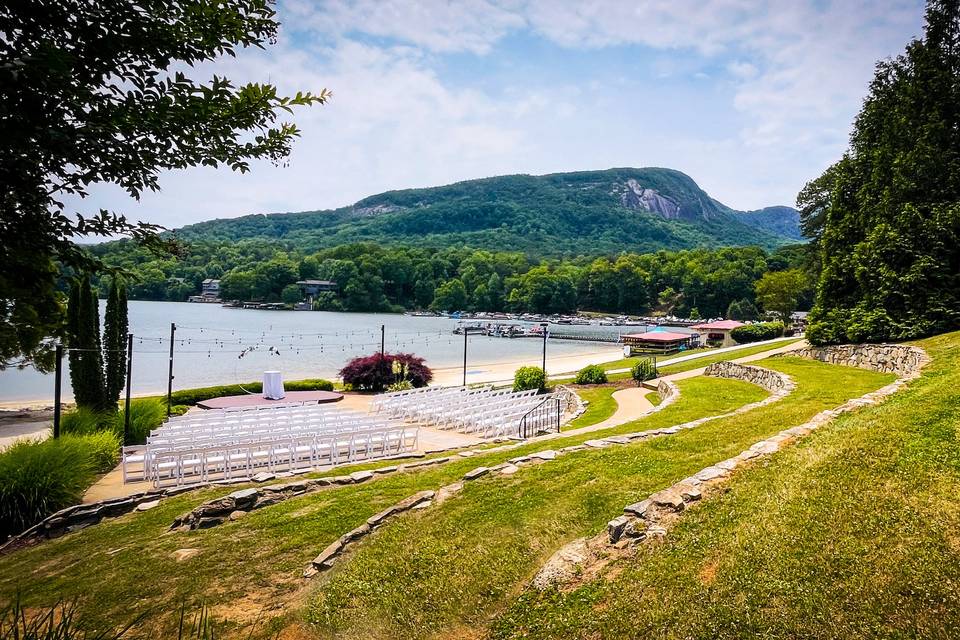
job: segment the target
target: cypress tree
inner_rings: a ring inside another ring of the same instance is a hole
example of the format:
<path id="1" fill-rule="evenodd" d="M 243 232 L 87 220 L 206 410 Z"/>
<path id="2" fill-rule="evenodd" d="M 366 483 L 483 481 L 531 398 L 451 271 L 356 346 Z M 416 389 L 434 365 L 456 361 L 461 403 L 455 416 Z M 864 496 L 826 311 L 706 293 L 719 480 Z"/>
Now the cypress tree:
<path id="1" fill-rule="evenodd" d="M 126 335 L 128 331 L 126 289 L 125 284 L 120 277 L 114 276 L 111 281 L 105 314 L 103 346 L 104 350 L 106 400 L 115 408 L 125 381 L 126 367 Z"/>
<path id="2" fill-rule="evenodd" d="M 111 408 L 112 404 L 107 397 L 105 387 L 99 325 L 98 299 L 91 285 L 89 276 L 83 276 L 70 294 L 71 308 L 68 315 L 75 323 L 70 332 L 70 356 L 71 380 L 77 405 L 89 407 L 101 411 Z"/>

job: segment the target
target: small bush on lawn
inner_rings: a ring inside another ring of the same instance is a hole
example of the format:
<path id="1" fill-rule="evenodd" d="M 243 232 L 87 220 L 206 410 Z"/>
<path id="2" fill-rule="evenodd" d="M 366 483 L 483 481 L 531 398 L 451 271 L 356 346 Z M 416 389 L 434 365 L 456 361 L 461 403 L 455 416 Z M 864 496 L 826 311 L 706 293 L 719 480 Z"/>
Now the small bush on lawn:
<path id="1" fill-rule="evenodd" d="M 631 373 L 632 377 L 638 384 L 648 380 L 654 379 L 657 375 L 656 369 L 653 362 L 648 359 L 638 361 L 632 368 Z"/>
<path id="2" fill-rule="evenodd" d="M 399 353 L 397 354 L 377 354 L 354 358 L 338 372 L 345 383 L 355 389 L 380 392 L 392 385 L 404 380 L 408 381 L 415 388 L 426 386 L 432 379 L 432 372 L 424 363 L 424 359 L 410 354 Z"/>
<path id="3" fill-rule="evenodd" d="M 780 321 L 759 323 L 735 328 L 731 332 L 731 336 L 738 344 L 743 344 L 772 339 L 782 336 L 784 333 L 784 324 Z"/>
<path id="4" fill-rule="evenodd" d="M 608 382 L 607 374 L 599 365 L 588 365 L 580 370 L 575 377 L 575 384 L 582 385 L 603 384 Z"/>
<path id="5" fill-rule="evenodd" d="M 540 389 L 545 386 L 546 378 L 543 368 L 532 366 L 525 366 L 516 370 L 513 387 L 513 391 L 523 391 L 535 389 Z"/>
<path id="6" fill-rule="evenodd" d="M 63 435 L 58 440 L 50 439 L 40 442 L 20 441 L 0 453 L 0 540 L 24 530 L 51 514 L 80 501 L 85 491 L 93 482 L 97 473 L 108 470 L 117 464 L 119 442 L 114 434 L 105 431 L 90 435 Z"/>

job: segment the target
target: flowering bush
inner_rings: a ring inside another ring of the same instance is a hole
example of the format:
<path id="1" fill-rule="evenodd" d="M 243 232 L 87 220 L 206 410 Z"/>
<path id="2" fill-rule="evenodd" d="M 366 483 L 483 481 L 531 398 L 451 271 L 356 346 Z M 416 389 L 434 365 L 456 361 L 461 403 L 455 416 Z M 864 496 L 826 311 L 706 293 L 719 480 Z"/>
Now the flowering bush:
<path id="1" fill-rule="evenodd" d="M 378 354 L 354 358 L 340 370 L 339 375 L 345 383 L 358 390 L 382 391 L 386 388 L 406 381 L 414 387 L 425 387 L 432 379 L 432 372 L 424 363 L 424 359 L 410 354 Z"/>

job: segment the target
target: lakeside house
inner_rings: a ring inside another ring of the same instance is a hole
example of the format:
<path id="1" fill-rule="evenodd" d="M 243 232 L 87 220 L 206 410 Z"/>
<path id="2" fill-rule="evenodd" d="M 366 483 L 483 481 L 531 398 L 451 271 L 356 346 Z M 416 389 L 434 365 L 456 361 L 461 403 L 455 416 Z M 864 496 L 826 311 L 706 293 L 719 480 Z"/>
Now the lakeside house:
<path id="1" fill-rule="evenodd" d="M 188 297 L 188 302 L 211 303 L 221 303 L 220 292 L 220 279 L 207 278 L 201 282 L 201 294 Z"/>
<path id="2" fill-rule="evenodd" d="M 735 329 L 745 325 L 741 322 L 733 320 L 722 320 L 712 322 L 697 324 L 690 327 L 697 332 L 700 337 L 701 343 L 716 346 L 724 347 L 733 346 L 737 343 L 732 339 L 731 332 Z"/>
<path id="3" fill-rule="evenodd" d="M 624 355 L 631 355 L 635 352 L 646 353 L 672 353 L 690 347 L 695 335 L 654 330 L 642 333 L 625 334 L 621 336 L 622 341 L 625 346 L 629 347 L 630 353 Z"/>
<path id="4" fill-rule="evenodd" d="M 334 293 L 338 293 L 338 282 L 326 280 L 304 279 L 295 283 L 300 289 L 302 298 L 312 305 L 314 297 L 321 293 L 329 292 Z"/>

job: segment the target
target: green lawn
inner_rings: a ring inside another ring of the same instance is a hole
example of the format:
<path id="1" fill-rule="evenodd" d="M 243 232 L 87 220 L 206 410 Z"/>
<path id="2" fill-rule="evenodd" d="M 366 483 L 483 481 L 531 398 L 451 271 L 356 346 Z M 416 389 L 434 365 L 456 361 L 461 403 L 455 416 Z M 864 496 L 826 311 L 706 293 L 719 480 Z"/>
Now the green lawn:
<path id="1" fill-rule="evenodd" d="M 775 404 L 731 418 L 715 420 L 693 430 L 624 447 L 578 452 L 546 465 L 527 469 L 509 479 L 491 478 L 468 484 L 462 495 L 438 507 L 399 519 L 370 538 L 345 562 L 336 567 L 326 582 L 321 581 L 310 605 L 308 620 L 322 637 L 371 638 L 420 638 L 448 635 L 468 637 L 479 636 L 491 617 L 508 605 L 549 555 L 569 540 L 598 531 L 625 506 L 714 462 L 738 453 L 756 441 L 794 424 L 799 424 L 826 407 L 832 407 L 892 380 L 892 376 L 790 358 L 779 358 L 763 363 L 793 376 L 800 386 L 791 396 Z M 625 428 L 640 429 L 688 412 L 677 404 Z M 689 383 L 713 381 L 697 378 L 682 382 L 682 398 L 709 393 L 708 384 L 694 390 Z"/>
<path id="2" fill-rule="evenodd" d="M 606 575 L 569 593 L 524 593 L 492 624 L 495 638 L 548 638 L 647 637 L 670 638 L 947 638 L 960 636 L 960 436 L 960 332 L 919 342 L 934 359 L 920 380 L 882 405 L 846 415 L 768 460 L 737 473 L 728 492 L 707 501 L 684 516 L 663 544 L 641 546 L 637 558 L 609 567 Z"/>
<path id="3" fill-rule="evenodd" d="M 707 355 L 671 365 L 658 366 L 658 372 L 662 375 L 668 375 L 705 367 L 715 362 L 736 359 L 753 355 L 792 344 L 802 339 L 798 338 L 794 340 L 787 340 L 771 344 L 758 345 L 751 347 L 745 347 L 732 352 L 721 353 L 712 355 Z M 608 374 L 608 380 L 613 381 L 628 379 L 632 376 L 629 372 L 617 374 Z"/>
<path id="4" fill-rule="evenodd" d="M 576 419 L 570 422 L 565 428 L 577 428 L 596 424 L 609 418 L 616 412 L 617 402 L 612 398 L 612 394 L 617 391 L 618 387 L 606 385 L 594 387 L 582 387 L 575 390 L 581 398 L 589 403 L 584 413 Z"/>
<path id="5" fill-rule="evenodd" d="M 99 628 L 124 623 L 145 612 L 148 619 L 134 631 L 134 637 L 160 637 L 171 633 L 181 601 L 192 607 L 206 601 L 215 616 L 243 626 L 262 618 L 261 634 L 306 618 L 311 621 L 306 629 L 321 636 L 374 637 L 424 637 L 435 633 L 471 635 L 509 607 L 540 563 L 568 539 L 596 531 L 625 504 L 738 451 L 758 439 L 884 383 L 891 377 L 787 357 L 764 363 L 793 375 L 800 388 L 784 401 L 740 416 L 710 422 L 694 430 L 629 446 L 568 454 L 549 464 L 525 469 L 510 479 L 490 478 L 468 484 L 462 495 L 442 505 L 396 519 L 368 539 L 333 570 L 305 587 L 300 575 L 306 562 L 327 544 L 377 511 L 415 492 L 452 482 L 474 466 L 495 464 L 516 455 L 544 448 L 541 444 L 459 460 L 437 468 L 383 477 L 375 482 L 325 491 L 287 501 L 214 529 L 163 535 L 173 517 L 226 490 L 210 489 L 165 501 L 149 512 L 124 517 L 0 558 L 0 600 L 11 600 L 19 589 L 25 606 L 49 606 L 62 597 L 78 600 L 78 618 Z M 665 410 L 601 434 L 668 426 L 703 416 L 719 414 L 766 396 L 758 387 L 737 381 L 698 377 L 680 381 L 681 398 Z M 557 448 L 596 437 L 595 433 L 557 439 L 548 446 Z M 179 564 L 172 557 L 173 550 L 199 548 L 200 554 Z"/>

